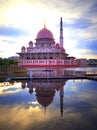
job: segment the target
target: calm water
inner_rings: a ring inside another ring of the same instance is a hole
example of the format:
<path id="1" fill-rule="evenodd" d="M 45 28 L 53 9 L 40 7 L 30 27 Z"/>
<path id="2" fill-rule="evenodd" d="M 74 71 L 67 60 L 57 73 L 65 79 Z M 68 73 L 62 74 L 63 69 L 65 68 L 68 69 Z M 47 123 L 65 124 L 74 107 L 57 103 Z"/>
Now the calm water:
<path id="1" fill-rule="evenodd" d="M 0 85 L 0 130 L 52 130 L 97 130 L 97 81 L 85 80 L 44 80 L 34 81 L 30 80 L 31 81 L 7 82 L 1 82 Z M 56 73 L 52 74 L 52 72 L 43 72 L 42 75 L 47 76 L 47 75 L 51 76 L 55 76 L 58 74 L 62 74 L 63 73 L 58 70 L 57 74 Z M 35 72 L 34 76 L 38 74 L 38 76 L 40 76 L 40 72 L 37 73 Z M 90 71 L 94 73 L 94 68 Z"/>

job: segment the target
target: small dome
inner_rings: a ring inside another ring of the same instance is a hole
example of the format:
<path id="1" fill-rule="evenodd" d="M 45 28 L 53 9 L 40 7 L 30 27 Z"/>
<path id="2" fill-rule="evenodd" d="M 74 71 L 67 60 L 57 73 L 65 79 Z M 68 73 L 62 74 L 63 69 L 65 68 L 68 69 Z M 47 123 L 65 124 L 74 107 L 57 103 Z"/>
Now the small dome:
<path id="1" fill-rule="evenodd" d="M 37 39 L 46 38 L 48 38 L 53 39 L 53 35 L 51 31 L 45 28 L 43 28 L 43 29 L 39 31 L 37 35 Z"/>
<path id="2" fill-rule="evenodd" d="M 25 50 L 25 46 L 21 46 L 23 47 L 20 49 Z"/>
<path id="3" fill-rule="evenodd" d="M 31 41 L 29 41 L 29 44 L 33 44 L 33 42 Z"/>
<path id="4" fill-rule="evenodd" d="M 60 48 L 60 44 L 58 42 L 56 45 L 56 48 Z"/>

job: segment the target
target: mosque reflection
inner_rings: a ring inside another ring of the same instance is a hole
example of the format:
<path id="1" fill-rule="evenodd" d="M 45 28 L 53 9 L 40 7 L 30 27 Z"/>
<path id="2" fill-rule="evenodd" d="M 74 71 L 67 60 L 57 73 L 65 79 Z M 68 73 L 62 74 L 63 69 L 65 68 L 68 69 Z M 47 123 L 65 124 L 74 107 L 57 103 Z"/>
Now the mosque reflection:
<path id="1" fill-rule="evenodd" d="M 86 73 L 87 72 L 81 72 L 72 70 L 72 71 L 65 70 L 59 69 L 55 69 L 51 70 L 32 70 L 28 72 L 31 72 L 33 77 L 53 77 L 52 79 L 48 79 L 36 80 L 29 80 L 28 82 L 22 81 L 22 87 L 23 89 L 28 88 L 29 88 L 29 93 L 31 94 L 35 93 L 36 97 L 37 100 L 39 104 L 43 106 L 46 113 L 46 109 L 48 105 L 49 106 L 53 101 L 54 97 L 57 91 L 59 93 L 60 101 L 60 108 L 61 116 L 63 116 L 63 106 L 64 92 L 64 88 L 66 81 L 65 79 L 60 78 L 56 80 L 56 79 L 53 78 L 56 77 L 63 77 L 67 75 Z"/>
<path id="2" fill-rule="evenodd" d="M 29 93 L 31 94 L 35 93 L 36 97 L 37 100 L 40 105 L 43 106 L 44 110 L 45 114 L 46 112 L 46 108 L 53 102 L 54 98 L 56 92 L 59 92 L 60 102 L 60 106 L 61 118 L 63 115 L 63 105 L 64 91 L 63 93 L 64 89 L 64 86 L 66 82 L 66 80 L 43 80 L 33 81 L 31 80 L 28 82 L 23 81 L 22 83 L 22 87 L 23 89 L 28 88 L 29 88 Z"/>
<path id="3" fill-rule="evenodd" d="M 28 72 L 29 77 L 30 75 L 34 77 L 62 77 L 70 75 L 73 75 L 76 74 L 74 75 L 79 74 L 86 74 L 86 71 L 75 71 L 75 69 L 70 70 L 58 69 L 52 69 L 44 70 L 46 69 L 42 70 L 41 69 L 39 70 L 36 69 L 34 70 L 29 69 Z"/>

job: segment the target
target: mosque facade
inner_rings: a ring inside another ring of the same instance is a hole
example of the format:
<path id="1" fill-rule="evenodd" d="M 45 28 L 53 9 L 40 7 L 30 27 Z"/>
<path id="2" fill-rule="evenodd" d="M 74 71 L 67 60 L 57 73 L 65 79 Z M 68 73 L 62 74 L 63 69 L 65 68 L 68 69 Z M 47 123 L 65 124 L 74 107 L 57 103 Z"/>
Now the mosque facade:
<path id="1" fill-rule="evenodd" d="M 29 41 L 29 45 L 28 47 L 22 46 L 21 51 L 22 52 L 17 53 L 19 56 L 18 65 L 23 67 L 30 68 L 60 68 L 71 67 L 75 67 L 86 66 L 87 62 L 86 63 L 86 59 L 77 59 L 73 57 L 69 57 L 69 56 L 66 52 L 66 51 L 63 46 L 63 28 L 63 22 L 61 17 L 60 22 L 60 35 L 59 39 L 60 43 L 56 43 L 52 33 L 49 29 L 48 30 L 44 24 L 44 28 L 39 31 L 36 37 L 36 42 L 34 43 L 31 41 Z"/>

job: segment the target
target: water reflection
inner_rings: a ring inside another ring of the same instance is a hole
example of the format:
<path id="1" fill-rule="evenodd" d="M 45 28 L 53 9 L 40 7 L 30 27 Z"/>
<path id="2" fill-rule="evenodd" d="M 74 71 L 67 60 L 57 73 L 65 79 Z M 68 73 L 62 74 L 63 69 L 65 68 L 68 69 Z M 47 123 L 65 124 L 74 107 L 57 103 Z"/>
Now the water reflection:
<path id="1" fill-rule="evenodd" d="M 0 85 L 0 130 L 53 130 L 78 130 L 76 129 L 85 130 L 97 130 L 97 83 L 96 81 L 84 80 L 65 80 L 59 79 L 61 80 L 57 80 L 51 79 L 53 80 L 34 80 L 14 82 L 1 82 Z M 33 75 L 36 76 L 60 76 L 67 74 L 67 71 L 60 71 L 58 70 L 57 72 L 53 71 L 46 71 L 34 72 Z M 68 73 L 71 74 L 71 72 Z"/>
<path id="2" fill-rule="evenodd" d="M 29 76 L 31 71 L 31 76 L 34 77 L 62 77 L 70 75 L 75 75 L 73 74 L 77 75 L 86 74 L 87 72 L 86 71 L 82 71 L 78 70 L 76 71 L 72 68 L 71 70 L 59 69 L 51 69 L 45 70 L 39 69 L 41 70 L 33 69 L 35 70 L 31 69 L 33 70 L 29 69 L 28 72 L 28 74 Z"/>
<path id="3" fill-rule="evenodd" d="M 44 80 L 34 81 L 30 80 L 29 82 L 22 82 L 22 88 L 24 89 L 29 88 L 29 93 L 32 94 L 34 93 L 32 92 L 35 92 L 36 98 L 39 104 L 43 106 L 44 110 L 45 115 L 46 114 L 46 110 L 47 106 L 48 106 L 53 102 L 54 98 L 56 92 L 59 92 L 60 102 L 60 106 L 61 118 L 63 115 L 63 102 L 64 92 L 64 88 L 63 88 L 65 84 L 66 80 L 56 80 L 58 81 L 54 80 Z"/>

